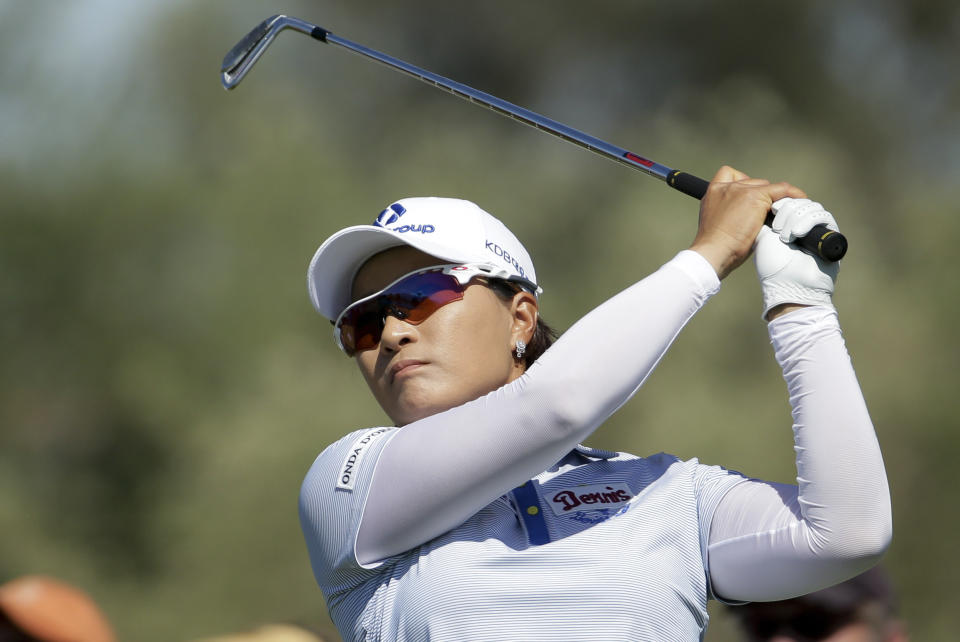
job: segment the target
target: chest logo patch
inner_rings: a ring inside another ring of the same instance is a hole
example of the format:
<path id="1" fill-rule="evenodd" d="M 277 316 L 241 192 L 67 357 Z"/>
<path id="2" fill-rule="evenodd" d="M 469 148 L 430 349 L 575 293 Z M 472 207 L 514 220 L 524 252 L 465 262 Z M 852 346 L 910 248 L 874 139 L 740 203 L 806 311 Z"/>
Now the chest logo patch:
<path id="1" fill-rule="evenodd" d="M 545 494 L 546 503 L 550 505 L 555 515 L 561 516 L 605 509 L 618 509 L 633 497 L 628 485 L 623 483 L 604 484 L 582 485 L 551 492 Z"/>

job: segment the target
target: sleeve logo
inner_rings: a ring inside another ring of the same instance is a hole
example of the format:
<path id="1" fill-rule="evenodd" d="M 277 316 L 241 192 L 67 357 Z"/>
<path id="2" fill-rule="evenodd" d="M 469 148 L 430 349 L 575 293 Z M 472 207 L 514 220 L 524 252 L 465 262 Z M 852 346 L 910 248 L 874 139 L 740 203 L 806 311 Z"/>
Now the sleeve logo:
<path id="1" fill-rule="evenodd" d="M 359 469 L 359 464 L 369 449 L 369 446 L 392 428 L 378 428 L 367 433 L 358 438 L 351 446 L 339 470 L 336 487 L 343 490 L 352 491 L 355 485 L 356 479 Z"/>

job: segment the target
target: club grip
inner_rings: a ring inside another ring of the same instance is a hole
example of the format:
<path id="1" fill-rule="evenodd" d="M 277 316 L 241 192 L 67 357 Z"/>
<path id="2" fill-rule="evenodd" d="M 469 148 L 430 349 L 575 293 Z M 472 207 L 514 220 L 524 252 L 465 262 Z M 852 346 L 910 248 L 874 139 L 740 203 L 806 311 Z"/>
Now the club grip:
<path id="1" fill-rule="evenodd" d="M 667 175 L 667 184 L 683 193 L 693 197 L 699 200 L 706 194 L 709 182 L 696 176 L 678 170 L 674 170 Z"/>
<path id="2" fill-rule="evenodd" d="M 818 225 L 813 227 L 807 235 L 798 239 L 794 242 L 801 247 L 829 262 L 839 261 L 846 253 L 848 246 L 847 238 L 842 234 L 829 229 L 824 225 Z M 677 170 L 672 170 L 667 176 L 666 181 L 668 185 L 681 192 L 700 200 L 706 193 L 709 182 L 691 174 Z M 764 223 L 769 226 L 772 222 L 774 217 L 772 212 L 768 212 Z"/>

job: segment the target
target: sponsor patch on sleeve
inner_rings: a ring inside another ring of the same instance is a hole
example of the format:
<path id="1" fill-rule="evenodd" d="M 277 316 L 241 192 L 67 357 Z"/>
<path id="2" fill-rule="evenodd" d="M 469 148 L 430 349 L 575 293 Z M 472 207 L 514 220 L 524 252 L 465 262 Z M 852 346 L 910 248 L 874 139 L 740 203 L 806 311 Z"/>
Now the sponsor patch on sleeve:
<path id="1" fill-rule="evenodd" d="M 372 430 L 362 435 L 352 444 L 348 453 L 339 469 L 336 487 L 344 490 L 353 491 L 360 463 L 372 444 L 393 428 L 385 427 Z"/>

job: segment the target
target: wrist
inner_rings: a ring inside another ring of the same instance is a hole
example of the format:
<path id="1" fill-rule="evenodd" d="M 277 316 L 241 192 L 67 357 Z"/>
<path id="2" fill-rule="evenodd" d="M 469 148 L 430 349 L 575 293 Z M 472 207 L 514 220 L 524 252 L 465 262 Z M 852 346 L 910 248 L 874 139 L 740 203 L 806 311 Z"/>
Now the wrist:
<path id="1" fill-rule="evenodd" d="M 809 305 L 792 303 L 783 303 L 775 306 L 769 310 L 765 316 L 766 321 L 770 322 L 777 318 L 786 314 L 803 308 L 810 307 Z"/>
<path id="2" fill-rule="evenodd" d="M 763 306 L 762 318 L 769 321 L 776 317 L 801 307 L 819 305 L 833 308 L 831 292 L 827 289 L 823 289 L 788 280 L 778 280 L 774 278 L 769 278 L 761 281 Z"/>
<path id="3" fill-rule="evenodd" d="M 713 244 L 695 242 L 688 248 L 701 255 L 713 268 L 719 279 L 725 278 L 742 260 L 738 260 L 728 249 L 719 247 Z"/>

